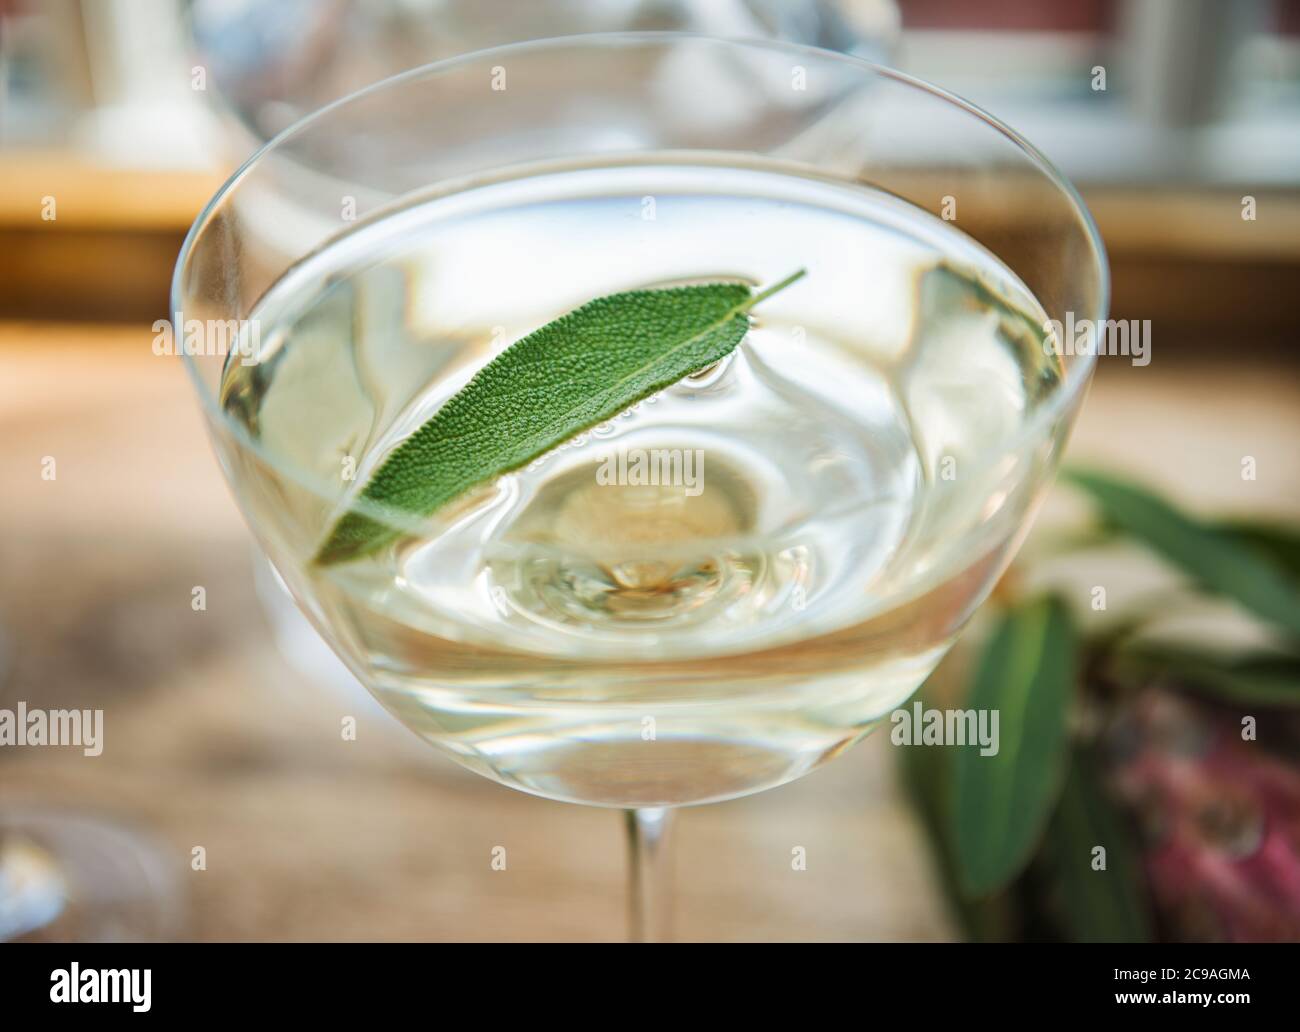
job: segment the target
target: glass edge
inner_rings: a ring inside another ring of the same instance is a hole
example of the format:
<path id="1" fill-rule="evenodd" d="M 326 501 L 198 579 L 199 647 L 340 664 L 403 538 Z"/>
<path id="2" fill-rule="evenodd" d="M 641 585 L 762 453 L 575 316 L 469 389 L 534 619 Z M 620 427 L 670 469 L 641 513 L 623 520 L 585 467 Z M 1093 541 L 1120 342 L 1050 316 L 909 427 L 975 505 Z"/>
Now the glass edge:
<path id="1" fill-rule="evenodd" d="M 1095 220 L 1073 183 L 1033 144 L 999 118 L 955 93 L 899 70 L 856 56 L 790 41 L 669 31 L 639 31 L 579 34 L 522 41 L 477 50 L 417 66 L 361 88 L 311 112 L 263 143 L 236 168 L 199 212 L 181 244 L 173 272 L 169 294 L 169 319 L 183 312 L 181 304 L 182 277 L 197 238 L 225 200 L 263 159 L 289 140 L 341 108 L 388 89 L 498 55 L 574 45 L 591 46 L 615 43 L 693 41 L 750 47 L 784 53 L 804 53 L 821 60 L 834 61 L 926 92 L 969 113 L 1000 133 L 1024 153 L 1069 200 L 1096 255 L 1098 271 L 1098 305 L 1090 318 L 1097 323 L 1109 317 L 1110 275 L 1108 256 Z M 1091 378 L 1097 358 L 1095 354 L 1080 356 L 1066 369 L 1066 384 L 989 459 L 989 467 L 1008 454 L 1016 453 L 1071 408 Z M 204 381 L 194 356 L 177 350 L 209 419 L 232 434 L 240 445 L 308 491 L 329 500 L 333 498 L 304 470 L 286 469 L 284 464 L 266 453 L 244 428 L 222 411 L 217 394 Z M 356 511 L 390 523 L 394 515 L 377 506 L 373 511 L 363 503 Z M 867 499 L 853 508 L 878 506 L 880 499 Z M 402 520 L 407 531 L 416 523 L 423 525 L 425 518 L 415 521 Z"/>

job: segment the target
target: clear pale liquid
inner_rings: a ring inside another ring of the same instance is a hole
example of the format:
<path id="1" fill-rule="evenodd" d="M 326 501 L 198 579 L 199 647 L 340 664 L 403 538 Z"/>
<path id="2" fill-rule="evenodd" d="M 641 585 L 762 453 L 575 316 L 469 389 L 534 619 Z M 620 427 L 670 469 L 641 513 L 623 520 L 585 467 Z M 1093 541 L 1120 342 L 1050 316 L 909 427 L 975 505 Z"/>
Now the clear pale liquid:
<path id="1" fill-rule="evenodd" d="M 423 200 L 350 232 L 287 274 L 260 302 L 261 361 L 228 364 L 222 404 L 248 427 L 269 460 L 234 477 L 268 552 L 318 628 L 392 713 L 466 766 L 513 786 L 559 799 L 619 806 L 690 804 L 753 792 L 801 775 L 862 736 L 921 684 L 1000 570 L 1029 506 L 1043 455 L 1006 454 L 1029 418 L 1060 385 L 1061 369 L 1038 343 L 1043 312 L 1010 271 L 954 228 L 886 195 L 761 168 L 621 164 L 535 174 Z M 309 560 L 337 517 L 383 459 L 508 343 L 592 298 L 622 290 L 735 278 L 766 286 L 802 267 L 808 276 L 755 309 L 752 331 L 733 355 L 439 512 L 379 554 L 320 569 Z"/>

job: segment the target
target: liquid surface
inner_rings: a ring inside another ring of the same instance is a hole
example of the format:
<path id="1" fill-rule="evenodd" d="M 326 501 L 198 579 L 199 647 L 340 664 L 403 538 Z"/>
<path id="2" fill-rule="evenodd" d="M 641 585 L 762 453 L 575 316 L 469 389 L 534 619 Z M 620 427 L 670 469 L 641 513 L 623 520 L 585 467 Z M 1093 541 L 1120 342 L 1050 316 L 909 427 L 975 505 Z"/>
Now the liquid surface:
<path id="1" fill-rule="evenodd" d="M 742 795 L 798 776 L 865 733 L 923 681 L 997 574 L 1030 503 L 1043 456 L 1005 452 L 1061 380 L 1061 367 L 1041 348 L 1042 311 L 1010 272 L 956 229 L 886 195 L 759 169 L 618 164 L 529 176 L 415 204 L 350 232 L 291 271 L 259 305 L 260 360 L 229 364 L 221 398 L 269 460 L 236 481 L 269 552 L 308 614 L 363 681 L 406 724 L 474 769 L 512 785 L 557 798 L 611 805 L 672 805 Z M 592 298 L 623 290 L 738 279 L 763 287 L 803 266 L 808 276 L 755 309 L 752 330 L 734 354 L 433 515 L 383 552 L 335 567 L 313 568 L 308 560 L 375 468 L 483 365 L 516 339 Z"/>

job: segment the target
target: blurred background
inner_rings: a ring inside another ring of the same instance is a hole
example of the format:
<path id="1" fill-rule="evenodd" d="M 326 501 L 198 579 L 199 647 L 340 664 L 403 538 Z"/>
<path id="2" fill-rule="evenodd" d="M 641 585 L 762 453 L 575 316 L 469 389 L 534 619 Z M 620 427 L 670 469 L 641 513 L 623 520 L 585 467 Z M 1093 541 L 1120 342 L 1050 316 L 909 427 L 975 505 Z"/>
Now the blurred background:
<path id="1" fill-rule="evenodd" d="M 385 717 L 301 623 L 262 564 L 223 485 L 178 361 L 154 355 L 155 320 L 168 318 L 168 280 L 185 232 L 213 191 L 256 146 L 318 106 L 401 69 L 496 43 L 589 31 L 666 28 L 814 43 L 890 63 L 979 103 L 1022 132 L 1078 183 L 1110 249 L 1116 319 L 1151 320 L 1150 365 L 1103 357 L 1069 457 L 1137 479 L 1204 519 L 1248 518 L 1286 527 L 1300 522 L 1300 320 L 1294 299 L 1300 262 L 1300 0 L 806 0 L 0 0 L 0 707 L 103 708 L 106 749 L 96 758 L 71 749 L 0 749 L 0 868 L 39 882 L 42 848 L 78 856 L 77 886 L 53 886 L 44 909 L 6 912 L 0 873 L 0 934 L 74 935 L 58 900 L 81 893 L 108 913 L 94 936 L 212 939 L 618 939 L 622 934 L 623 843 L 610 814 L 522 796 L 455 767 Z M 943 939 L 975 934 L 947 898 L 944 869 L 883 732 L 805 780 L 753 798 L 684 812 L 677 845 L 679 939 Z M 1300 796 L 1288 781 L 1277 805 L 1288 831 L 1283 895 L 1300 915 Z M 1167 937 L 1290 937 L 1298 922 L 1264 929 L 1221 921 L 1162 927 Z M 1078 507 L 1058 488 L 1035 534 L 1069 523 Z M 339 722 L 355 715 L 357 739 L 340 748 Z M 491 849 L 509 847 L 509 871 L 492 869 Z M 793 847 L 807 849 L 807 871 L 791 871 Z M 1030 935 L 1022 923 L 997 935 Z"/>

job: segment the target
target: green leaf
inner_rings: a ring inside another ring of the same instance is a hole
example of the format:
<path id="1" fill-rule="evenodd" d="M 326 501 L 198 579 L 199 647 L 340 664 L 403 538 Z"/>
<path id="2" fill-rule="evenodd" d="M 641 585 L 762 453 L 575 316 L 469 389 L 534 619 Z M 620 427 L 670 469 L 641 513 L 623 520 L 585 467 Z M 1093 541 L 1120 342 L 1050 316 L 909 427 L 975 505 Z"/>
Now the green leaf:
<path id="1" fill-rule="evenodd" d="M 1141 870 L 1135 854 L 1133 834 L 1097 779 L 1093 757 L 1077 749 L 1045 842 L 1046 865 L 1054 877 L 1069 939 L 1076 942 L 1130 943 L 1151 941 L 1152 928 Z M 1104 870 L 1096 869 L 1097 858 L 1094 849 L 1104 847 Z"/>
<path id="2" fill-rule="evenodd" d="M 1075 470 L 1066 472 L 1065 477 L 1088 492 L 1099 505 L 1105 519 L 1139 540 L 1209 590 L 1232 598 L 1255 614 L 1300 636 L 1300 586 L 1252 547 L 1219 530 L 1195 520 L 1141 487 L 1100 474 Z"/>
<path id="3" fill-rule="evenodd" d="M 1012 880 L 1030 858 L 1053 807 L 1060 787 L 1067 750 L 1067 718 L 1079 669 L 1078 635 L 1064 602 L 1051 597 L 1024 604 L 1006 613 L 980 658 L 967 706 L 999 713 L 999 746 L 997 754 L 982 757 L 978 745 L 961 747 L 954 764 L 953 838 L 963 890 L 970 896 L 986 895 Z"/>
<path id="4" fill-rule="evenodd" d="M 518 340 L 476 373 L 472 380 L 385 460 L 361 493 L 366 509 L 412 517 L 424 517 L 478 485 L 523 466 L 582 431 L 611 418 L 642 399 L 723 358 L 739 344 L 749 329 L 748 309 L 805 275 L 803 269 L 756 296 L 744 283 L 723 283 L 619 293 L 594 300 Z M 340 519 L 315 557 L 318 564 L 339 563 L 370 553 L 401 535 L 384 520 L 353 510 Z"/>
<path id="5" fill-rule="evenodd" d="M 1295 580 L 1300 582 L 1300 530 L 1277 523 L 1237 519 L 1219 523 L 1215 529 L 1246 545 Z"/>
<path id="6" fill-rule="evenodd" d="M 903 782 L 927 835 L 945 900 L 968 940 L 978 942 L 1004 942 L 1011 937 L 1012 917 L 1008 900 L 999 894 L 979 899 L 968 899 L 961 892 L 952 842 L 951 801 L 950 757 L 946 749 L 912 745 L 900 747 Z"/>
<path id="7" fill-rule="evenodd" d="M 1121 676 L 1146 678 L 1167 677 L 1202 695 L 1222 701 L 1268 706 L 1300 707 L 1300 657 L 1272 652 L 1257 652 L 1234 655 L 1227 655 L 1197 648 L 1151 643 L 1135 643 L 1124 648 L 1114 659 Z"/>

